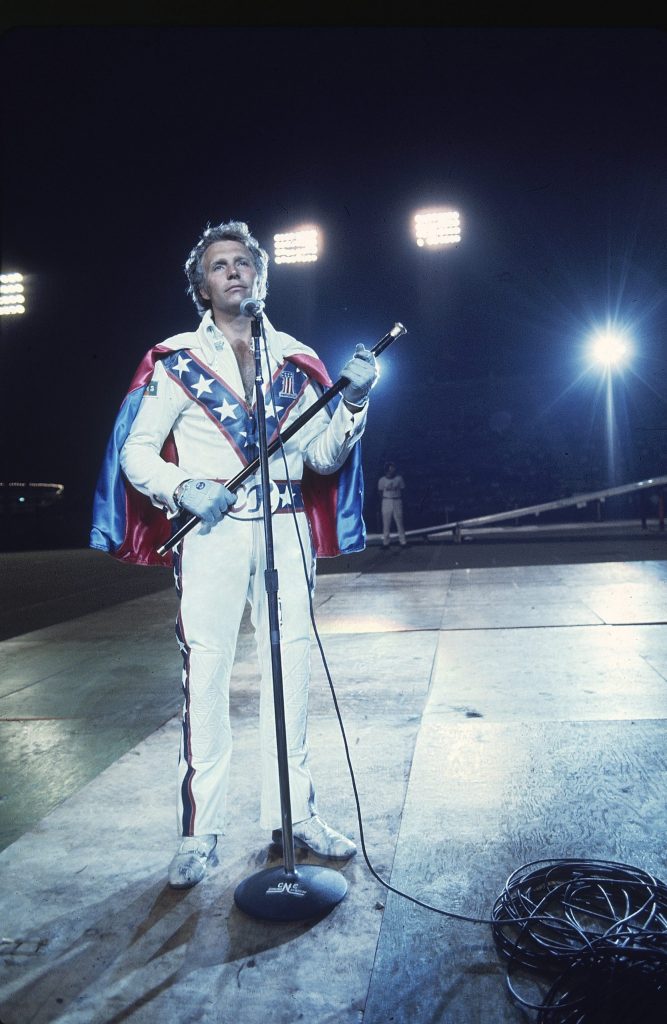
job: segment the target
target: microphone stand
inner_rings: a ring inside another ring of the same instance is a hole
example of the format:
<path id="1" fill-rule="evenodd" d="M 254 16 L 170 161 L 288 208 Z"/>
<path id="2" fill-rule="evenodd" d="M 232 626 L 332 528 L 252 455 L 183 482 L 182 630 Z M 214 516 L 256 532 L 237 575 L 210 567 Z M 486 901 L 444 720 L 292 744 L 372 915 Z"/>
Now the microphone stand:
<path id="1" fill-rule="evenodd" d="M 262 870 L 242 881 L 235 890 L 234 899 L 239 908 L 252 917 L 273 921 L 300 921 L 323 916 L 342 900 L 347 890 L 347 883 L 341 874 L 334 869 L 312 865 L 295 866 L 282 672 L 278 596 L 278 574 L 275 568 L 270 496 L 269 455 L 266 431 L 260 339 L 262 331 L 261 310 L 257 310 L 252 317 L 252 332 L 255 362 L 255 387 L 266 561 L 265 580 L 267 594 L 279 782 L 282 828 L 283 865 Z"/>

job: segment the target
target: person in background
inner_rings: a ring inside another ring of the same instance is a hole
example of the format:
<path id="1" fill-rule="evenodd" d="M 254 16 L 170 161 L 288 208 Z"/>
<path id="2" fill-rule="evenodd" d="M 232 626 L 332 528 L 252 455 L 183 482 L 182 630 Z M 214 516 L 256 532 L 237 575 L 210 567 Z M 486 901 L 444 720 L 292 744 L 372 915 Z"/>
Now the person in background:
<path id="1" fill-rule="evenodd" d="M 402 476 L 397 473 L 396 466 L 393 462 L 386 462 L 384 474 L 378 481 L 378 490 L 381 496 L 382 538 L 382 546 L 386 549 L 390 547 L 390 535 L 392 520 L 395 524 L 400 546 L 404 548 L 407 544 L 404 526 L 403 509 L 403 501 L 402 497 L 405 484 Z"/>
<path id="2" fill-rule="evenodd" d="M 361 511 L 363 492 L 359 442 L 366 425 L 369 395 L 378 375 L 374 355 L 361 343 L 342 369 L 346 387 L 280 446 L 269 459 L 270 495 L 262 494 L 260 468 L 234 493 L 225 485 L 258 458 L 255 355 L 247 299 L 265 300 L 269 257 L 242 221 L 230 221 L 204 230 L 185 263 L 190 295 L 201 318 L 197 330 L 168 338 L 144 356 L 114 427 L 95 497 L 91 545 L 129 563 L 166 564 L 154 553 L 179 525 L 194 516 L 199 520 L 173 547 L 172 559 L 179 603 L 176 632 L 183 662 L 182 683 L 184 697 L 176 789 L 178 847 L 168 870 L 169 885 L 182 890 L 198 883 L 225 827 L 232 746 L 229 701 L 230 681 L 241 620 L 249 601 L 260 667 L 260 825 L 271 831 L 272 843 L 282 848 L 282 821 L 273 696 L 273 678 L 267 593 L 263 501 L 271 501 L 275 567 L 279 584 L 285 724 L 294 845 L 323 857 L 346 860 L 357 852 L 353 841 L 327 824 L 319 815 L 307 740 L 307 711 L 310 674 L 310 601 L 314 586 L 316 558 L 363 550 L 366 536 Z M 313 349 L 276 330 L 265 316 L 262 369 L 268 442 L 312 407 L 332 382 Z"/>

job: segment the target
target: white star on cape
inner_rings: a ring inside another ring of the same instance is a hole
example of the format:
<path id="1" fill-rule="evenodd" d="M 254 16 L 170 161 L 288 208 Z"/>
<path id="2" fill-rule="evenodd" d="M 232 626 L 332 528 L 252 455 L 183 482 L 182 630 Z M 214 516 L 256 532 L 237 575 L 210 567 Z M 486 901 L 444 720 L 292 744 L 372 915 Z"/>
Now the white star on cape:
<path id="1" fill-rule="evenodd" d="M 200 373 L 199 381 L 193 385 L 193 390 L 197 391 L 197 397 L 200 398 L 202 393 L 211 393 L 211 385 L 213 382 L 213 378 L 207 379 Z"/>

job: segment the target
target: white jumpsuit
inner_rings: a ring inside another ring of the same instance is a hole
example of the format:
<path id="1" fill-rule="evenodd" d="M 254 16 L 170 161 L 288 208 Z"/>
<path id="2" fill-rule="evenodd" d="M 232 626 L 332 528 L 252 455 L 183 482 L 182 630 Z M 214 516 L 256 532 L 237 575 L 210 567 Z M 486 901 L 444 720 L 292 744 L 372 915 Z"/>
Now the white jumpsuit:
<path id="1" fill-rule="evenodd" d="M 404 488 L 404 480 L 399 474 L 392 477 L 382 476 L 378 482 L 378 489 L 382 497 L 381 506 L 383 541 L 383 546 L 388 547 L 390 543 L 390 534 L 392 518 L 396 525 L 400 545 L 404 547 L 407 543 L 404 526 L 402 496 Z"/>
<path id="2" fill-rule="evenodd" d="M 179 757 L 177 810 L 179 835 L 222 834 L 225 824 L 232 743 L 229 707 L 230 679 L 242 615 L 249 600 L 261 674 L 260 699 L 261 786 L 260 825 L 270 829 L 282 826 L 273 698 L 273 677 L 265 575 L 266 559 L 259 471 L 239 488 L 236 505 L 214 527 L 194 526 L 174 550 L 174 571 L 180 600 L 176 631 L 183 658 L 183 719 Z M 172 494 L 179 483 L 192 477 L 230 481 L 257 455 L 257 448 L 248 447 L 252 409 L 245 403 L 243 386 L 235 354 L 207 312 L 196 332 L 176 336 L 163 343 L 176 354 L 158 363 L 121 453 L 121 466 L 131 484 L 169 514 L 177 513 Z M 287 472 L 280 449 L 270 458 L 273 552 L 278 579 L 281 658 L 292 821 L 300 821 L 317 812 L 315 792 L 308 762 L 307 714 L 310 667 L 310 594 L 314 586 L 315 559 L 299 486 L 305 464 L 318 473 L 332 473 L 340 467 L 365 430 L 366 410 L 352 414 L 341 400 L 332 417 L 326 409 L 320 410 L 284 444 Z M 268 435 L 275 414 L 267 386 L 272 379 L 283 431 L 320 396 L 305 376 L 290 374 L 294 364 L 284 364 L 285 356 L 297 352 L 316 355 L 287 335 L 276 331 L 265 318 L 270 367 L 262 357 Z M 177 448 L 178 465 L 164 461 L 159 452 L 171 431 Z M 287 484 L 288 474 L 293 488 L 295 516 Z M 305 560 L 297 536 L 297 522 Z"/>

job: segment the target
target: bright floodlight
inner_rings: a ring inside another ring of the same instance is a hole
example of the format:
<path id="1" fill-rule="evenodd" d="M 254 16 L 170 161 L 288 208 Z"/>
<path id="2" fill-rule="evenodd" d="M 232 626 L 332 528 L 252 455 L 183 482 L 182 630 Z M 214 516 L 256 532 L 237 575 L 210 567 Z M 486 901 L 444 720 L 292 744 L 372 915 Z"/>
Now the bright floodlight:
<path id="1" fill-rule="evenodd" d="M 417 246 L 438 247 L 457 243 L 461 241 L 461 233 L 460 216 L 458 211 L 443 209 L 430 209 L 421 211 L 415 214 L 414 223 Z"/>
<path id="2" fill-rule="evenodd" d="M 0 275 L 0 315 L 12 315 L 23 314 L 25 311 L 25 298 L 23 280 L 23 275 L 19 273 L 4 273 Z"/>
<path id="3" fill-rule="evenodd" d="M 597 333 L 591 340 L 591 353 L 595 361 L 607 367 L 617 366 L 627 358 L 630 352 L 627 338 L 621 333 L 610 330 L 605 330 Z"/>
<path id="4" fill-rule="evenodd" d="M 305 226 L 292 231 L 274 235 L 275 264 L 288 263 L 304 263 L 313 262 L 318 259 L 320 247 L 319 233 L 317 228 L 312 226 Z"/>

